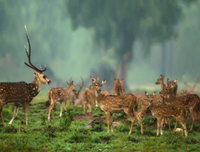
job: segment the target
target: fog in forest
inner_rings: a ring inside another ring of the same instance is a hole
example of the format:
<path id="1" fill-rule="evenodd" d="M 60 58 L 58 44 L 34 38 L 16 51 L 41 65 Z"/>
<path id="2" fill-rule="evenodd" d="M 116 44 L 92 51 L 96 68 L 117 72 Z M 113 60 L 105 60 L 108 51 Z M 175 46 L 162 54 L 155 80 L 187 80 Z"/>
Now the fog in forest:
<path id="1" fill-rule="evenodd" d="M 131 92 L 143 90 L 159 90 L 160 86 L 155 84 L 156 80 L 161 74 L 165 75 L 165 84 L 168 78 L 171 80 L 178 79 L 179 91 L 187 88 L 183 83 L 183 76 L 189 85 L 194 85 L 199 74 L 200 56 L 200 1 L 196 0 L 177 0 L 171 1 L 149 0 L 97 0 L 93 1 L 87 0 L 41 0 L 19 0 L 15 1 L 7 0 L 0 0 L 0 71 L 0 82 L 16 82 L 21 81 L 32 82 L 34 78 L 34 70 L 25 65 L 24 62 L 28 62 L 24 46 L 28 47 L 24 26 L 26 25 L 31 46 L 31 60 L 34 65 L 42 68 L 46 65 L 47 69 L 45 73 L 52 82 L 52 85 L 43 85 L 45 90 L 55 87 L 67 87 L 66 81 L 69 81 L 71 76 L 76 85 L 81 84 L 81 75 L 84 80 L 84 85 L 91 85 L 90 76 L 96 77 L 100 76 L 100 81 L 106 79 L 108 84 L 102 88 L 112 91 L 112 86 L 115 78 L 119 79 L 123 78 L 126 85 L 126 90 Z M 200 85 L 197 85 L 196 91 L 200 90 Z"/>

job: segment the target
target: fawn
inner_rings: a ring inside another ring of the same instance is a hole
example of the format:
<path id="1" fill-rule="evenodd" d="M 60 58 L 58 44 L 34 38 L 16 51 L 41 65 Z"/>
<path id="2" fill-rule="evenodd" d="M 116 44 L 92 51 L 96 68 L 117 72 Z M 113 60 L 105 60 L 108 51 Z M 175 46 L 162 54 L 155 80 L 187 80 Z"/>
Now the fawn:
<path id="1" fill-rule="evenodd" d="M 187 130 L 186 125 L 183 120 L 186 114 L 186 111 L 184 106 L 180 105 L 157 105 L 153 103 L 155 96 L 156 98 L 156 93 L 155 91 L 152 95 L 148 95 L 148 93 L 146 93 L 146 96 L 149 101 L 149 107 L 152 113 L 152 115 L 156 117 L 157 119 L 157 137 L 159 134 L 159 130 L 161 131 L 161 135 L 163 135 L 161 121 L 162 123 L 162 118 L 166 118 L 171 117 L 177 118 L 175 119 L 180 122 L 183 128 L 183 130 L 182 134 L 185 133 L 185 136 L 187 136 Z"/>
<path id="2" fill-rule="evenodd" d="M 69 86 L 68 90 L 67 88 L 53 88 L 48 91 L 48 96 L 50 104 L 49 108 L 48 119 L 50 122 L 50 113 L 52 113 L 52 117 L 54 121 L 54 119 L 53 108 L 57 100 L 58 101 L 60 102 L 60 114 L 59 119 L 62 116 L 63 104 L 65 104 L 68 99 L 69 92 L 72 91 L 76 92 L 77 91 L 76 89 L 73 81 L 69 82 L 71 83 L 67 82 L 67 83 Z M 65 105 L 65 109 L 66 111 L 66 107 Z"/>
<path id="3" fill-rule="evenodd" d="M 173 88 L 175 84 L 172 84 L 171 87 L 167 87 L 167 88 L 161 91 L 160 90 L 160 94 L 164 94 L 165 95 L 165 99 L 166 97 L 172 105 L 176 105 L 179 104 L 189 109 L 192 119 L 192 125 L 190 129 L 191 131 L 193 128 L 193 127 L 195 120 L 195 111 L 197 111 L 199 122 L 200 124 L 200 100 L 198 95 L 194 94 L 189 94 L 184 96 L 176 97 L 173 96 Z M 199 127 L 199 132 L 200 130 L 200 125 Z"/>

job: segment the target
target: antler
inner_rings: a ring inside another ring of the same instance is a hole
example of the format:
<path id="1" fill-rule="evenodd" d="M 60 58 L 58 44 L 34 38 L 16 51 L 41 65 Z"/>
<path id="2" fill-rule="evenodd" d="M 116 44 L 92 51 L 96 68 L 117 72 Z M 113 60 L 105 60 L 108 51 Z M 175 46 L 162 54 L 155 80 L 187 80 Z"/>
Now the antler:
<path id="1" fill-rule="evenodd" d="M 186 78 L 184 74 L 183 79 L 183 81 L 184 85 L 190 88 L 191 86 L 187 84 Z"/>
<path id="2" fill-rule="evenodd" d="M 31 61 L 31 57 L 30 59 L 31 55 L 31 48 L 30 41 L 28 35 L 27 29 L 25 25 L 25 27 L 26 35 L 29 46 L 29 54 L 25 45 L 24 47 L 26 51 L 27 56 L 29 61 L 29 63 L 28 65 L 25 61 L 24 63 L 29 67 L 40 73 L 44 72 L 45 70 L 46 72 L 46 65 L 44 70 L 43 71 L 41 67 L 39 68 L 41 69 L 39 69 L 32 64 Z"/>
<path id="3" fill-rule="evenodd" d="M 71 75 L 69 82 L 70 84 L 72 80 L 72 76 Z"/>
<path id="4" fill-rule="evenodd" d="M 78 92 L 78 94 L 79 94 L 84 84 L 84 81 L 81 75 L 82 83 L 82 85 L 79 84 L 80 88 Z"/>
<path id="5" fill-rule="evenodd" d="M 199 81 L 199 76 L 198 74 L 195 81 L 195 85 L 193 87 L 195 88 Z"/>

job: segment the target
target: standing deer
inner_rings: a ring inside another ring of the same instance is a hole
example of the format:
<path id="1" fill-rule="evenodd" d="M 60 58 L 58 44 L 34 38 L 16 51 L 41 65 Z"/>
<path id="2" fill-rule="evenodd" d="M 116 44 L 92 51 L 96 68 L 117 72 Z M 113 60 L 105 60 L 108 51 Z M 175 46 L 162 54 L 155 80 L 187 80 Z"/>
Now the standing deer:
<path id="1" fill-rule="evenodd" d="M 199 76 L 198 74 L 195 80 L 195 84 L 192 86 L 191 86 L 188 84 L 185 76 L 183 76 L 183 81 L 184 85 L 188 88 L 190 93 L 194 93 L 194 91 L 199 81 Z"/>
<path id="2" fill-rule="evenodd" d="M 162 91 L 165 87 L 164 80 L 165 76 L 164 75 L 160 75 L 156 82 L 154 83 L 157 85 L 158 85 L 160 84 L 161 86 Z"/>
<path id="3" fill-rule="evenodd" d="M 172 105 L 176 105 L 178 104 L 184 106 L 184 107 L 189 109 L 192 119 L 192 125 L 190 129 L 191 131 L 193 128 L 193 127 L 195 120 L 195 111 L 196 111 L 198 115 L 199 123 L 200 124 L 200 99 L 198 95 L 194 94 L 189 94 L 184 96 L 176 97 L 173 96 L 173 86 L 175 85 L 171 85 L 171 87 L 167 87 L 167 88 L 161 91 L 160 90 L 160 94 L 164 94 L 165 98 L 167 98 Z M 200 130 L 200 125 L 199 126 L 199 132 Z"/>
<path id="4" fill-rule="evenodd" d="M 152 95 L 148 95 L 148 93 L 146 93 L 146 97 L 148 98 L 149 102 L 149 107 L 152 113 L 152 115 L 156 117 L 157 119 L 157 137 L 159 134 L 159 130 L 161 130 L 161 135 L 163 135 L 162 129 L 162 125 L 161 124 L 163 118 L 173 117 L 177 119 L 176 120 L 180 122 L 183 128 L 183 130 L 182 134 L 185 133 L 185 136 L 187 136 L 187 130 L 186 125 L 183 120 L 186 114 L 186 111 L 184 106 L 182 105 L 157 105 L 153 102 L 156 95 L 156 93 L 155 91 Z"/>
<path id="5" fill-rule="evenodd" d="M 84 113 L 86 112 L 86 107 L 87 109 L 88 107 L 88 111 L 87 112 L 91 112 L 92 109 L 91 108 L 92 105 L 93 107 L 96 111 L 95 105 L 95 101 L 93 97 L 91 92 L 94 90 L 89 90 L 92 88 L 85 86 L 86 91 L 83 93 L 83 99 Z"/>
<path id="6" fill-rule="evenodd" d="M 132 123 L 131 122 L 131 127 L 129 133 L 130 134 L 131 134 L 135 120 L 135 118 L 136 117 L 138 120 L 141 126 L 141 134 L 143 134 L 143 128 L 142 121 L 141 117 L 137 114 L 137 102 L 138 104 L 137 98 L 133 94 L 129 94 L 127 93 L 120 96 L 110 95 L 105 95 L 101 93 L 102 84 L 103 86 L 106 82 L 106 80 L 101 81 L 103 82 L 97 83 L 96 81 L 95 85 L 94 83 L 97 96 L 97 100 L 99 103 L 101 108 L 106 114 L 107 123 L 108 129 L 107 131 L 109 134 L 110 130 L 110 124 L 111 126 L 111 130 L 113 133 L 113 128 L 112 123 L 113 119 L 112 118 L 113 113 L 125 112 L 126 114 L 130 119 Z M 134 117 L 133 114 L 134 112 L 135 117 Z"/>
<path id="7" fill-rule="evenodd" d="M 48 96 L 50 104 L 49 109 L 48 117 L 48 121 L 50 121 L 50 113 L 52 113 L 52 117 L 54 121 L 54 119 L 53 108 L 57 100 L 58 101 L 60 102 L 60 114 L 59 119 L 62 115 L 63 105 L 64 104 L 67 102 L 69 94 L 70 91 L 74 91 L 74 92 L 78 91 L 76 89 L 73 81 L 69 82 L 71 83 L 67 82 L 66 82 L 69 86 L 69 88 L 68 89 L 63 87 L 59 88 L 53 88 L 48 91 Z M 66 111 L 66 107 L 65 105 L 65 109 Z"/>
<path id="8" fill-rule="evenodd" d="M 122 95 L 124 92 L 124 86 L 123 79 L 114 79 L 113 89 L 114 95 Z"/>
<path id="9" fill-rule="evenodd" d="M 36 95 L 40 92 L 43 83 L 44 84 L 50 84 L 51 82 L 43 72 L 46 70 L 46 65 L 44 70 L 36 68 L 31 62 L 31 47 L 30 42 L 27 30 L 25 25 L 25 27 L 26 35 L 29 46 L 29 54 L 26 48 L 25 46 L 25 48 L 27 55 L 29 63 L 28 65 L 25 61 L 24 63 L 29 67 L 35 70 L 34 77 L 35 75 L 33 82 L 29 83 L 23 82 L 4 82 L 0 83 L 0 113 L 1 119 L 4 125 L 5 125 L 2 115 L 2 111 L 4 104 L 6 104 L 10 102 L 14 102 L 14 113 L 13 117 L 9 123 L 11 125 L 16 116 L 18 112 L 19 104 L 22 104 L 24 113 L 25 114 L 26 124 L 27 126 L 28 124 L 28 106 L 29 104 Z"/>

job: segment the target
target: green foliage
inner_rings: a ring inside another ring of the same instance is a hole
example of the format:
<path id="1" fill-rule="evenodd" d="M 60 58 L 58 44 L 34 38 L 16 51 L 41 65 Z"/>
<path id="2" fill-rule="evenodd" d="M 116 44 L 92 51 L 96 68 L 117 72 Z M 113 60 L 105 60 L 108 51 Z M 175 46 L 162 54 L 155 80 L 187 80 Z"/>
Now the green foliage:
<path id="1" fill-rule="evenodd" d="M 68 107 L 67 111 L 63 113 L 62 117 L 60 119 L 58 118 L 60 109 L 59 108 L 54 111 L 58 116 L 55 115 L 55 120 L 47 121 L 48 110 L 43 107 L 41 102 L 37 102 L 29 108 L 29 117 L 30 123 L 27 127 L 21 120 L 14 120 L 12 125 L 0 126 L 0 147 L 1 151 L 75 151 L 107 151 L 105 152 L 116 151 L 126 152 L 133 151 L 191 151 L 196 151 L 200 148 L 199 143 L 200 138 L 200 134 L 198 130 L 198 124 L 195 123 L 196 126 L 192 132 L 188 132 L 188 137 L 182 136 L 182 133 L 179 132 L 177 133 L 164 128 L 163 131 L 164 132 L 163 136 L 156 136 L 156 124 L 153 117 L 143 117 L 144 129 L 144 135 L 140 135 L 140 126 L 137 121 L 135 126 L 134 126 L 132 134 L 128 135 L 130 128 L 130 122 L 120 122 L 120 126 L 114 128 L 114 132 L 107 133 L 107 125 L 105 124 L 100 125 L 99 122 L 94 123 L 94 124 L 90 129 L 85 126 L 90 120 L 88 119 L 84 121 L 77 121 L 73 120 L 75 112 L 79 113 L 84 109 L 75 107 Z M 5 106 L 4 110 L 12 113 L 12 108 L 9 106 Z M 115 115 L 116 119 L 126 119 L 123 117 L 118 117 Z M 39 109 L 36 113 L 35 109 Z M 22 110 L 21 106 L 19 110 Z M 101 118 L 105 121 L 105 118 Z"/>
<path id="2" fill-rule="evenodd" d="M 69 128 L 71 124 L 74 119 L 73 120 L 74 114 L 74 112 L 72 108 L 67 108 L 67 111 L 64 111 L 62 117 L 60 119 L 60 125 L 59 123 L 60 130 L 65 130 L 66 132 Z"/>

